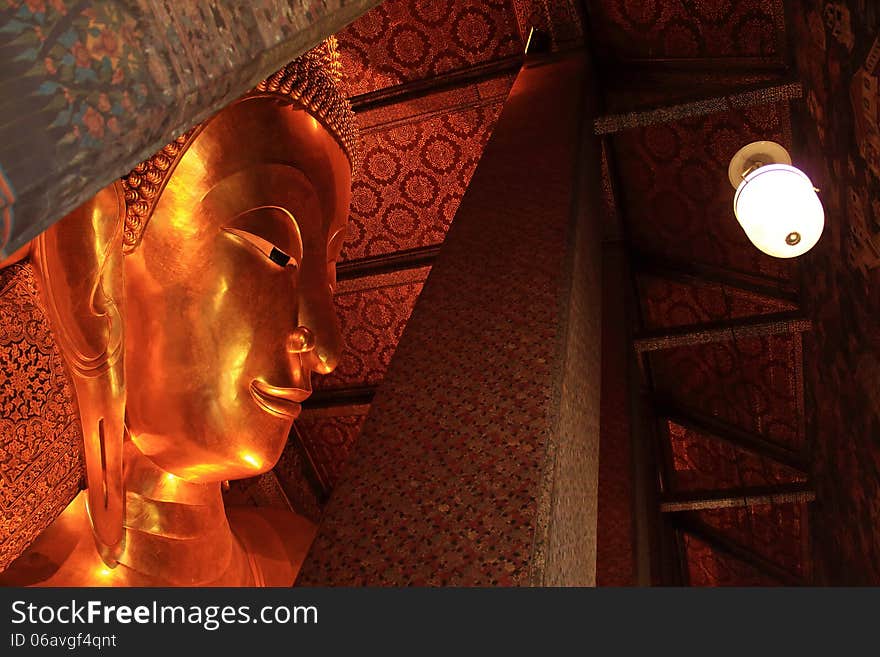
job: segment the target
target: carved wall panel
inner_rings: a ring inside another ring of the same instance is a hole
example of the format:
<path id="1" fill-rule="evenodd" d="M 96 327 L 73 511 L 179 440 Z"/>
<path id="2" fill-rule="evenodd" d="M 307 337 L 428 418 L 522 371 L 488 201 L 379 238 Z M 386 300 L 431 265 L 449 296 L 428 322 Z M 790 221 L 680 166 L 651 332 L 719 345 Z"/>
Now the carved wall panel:
<path id="1" fill-rule="evenodd" d="M 23 262 L 0 270 L 0 511 L 0 572 L 22 552 L 39 533 L 48 526 L 76 495 L 85 472 L 82 457 L 82 434 L 76 410 L 75 394 L 40 301 L 34 275 L 29 263 Z"/>

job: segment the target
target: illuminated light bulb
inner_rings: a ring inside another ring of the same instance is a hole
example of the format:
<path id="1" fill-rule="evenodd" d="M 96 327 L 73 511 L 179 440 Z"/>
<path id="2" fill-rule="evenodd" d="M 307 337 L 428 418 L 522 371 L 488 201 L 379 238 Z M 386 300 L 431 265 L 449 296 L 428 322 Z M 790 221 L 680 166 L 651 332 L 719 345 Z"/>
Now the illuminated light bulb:
<path id="1" fill-rule="evenodd" d="M 797 168 L 783 164 L 771 164 L 759 168 L 748 174 L 738 188 L 734 200 L 734 213 L 750 241 L 760 250 L 768 255 L 780 258 L 789 258 L 799 256 L 811 249 L 818 241 L 824 229 L 824 210 L 809 178 Z"/>
<path id="2" fill-rule="evenodd" d="M 732 159 L 729 170 L 730 181 L 736 189 L 734 200 L 734 213 L 750 241 L 763 253 L 778 258 L 797 257 L 811 249 L 821 237 L 824 227 L 824 209 L 809 178 L 802 171 L 792 166 L 787 150 L 774 142 L 760 141 L 745 146 Z"/>

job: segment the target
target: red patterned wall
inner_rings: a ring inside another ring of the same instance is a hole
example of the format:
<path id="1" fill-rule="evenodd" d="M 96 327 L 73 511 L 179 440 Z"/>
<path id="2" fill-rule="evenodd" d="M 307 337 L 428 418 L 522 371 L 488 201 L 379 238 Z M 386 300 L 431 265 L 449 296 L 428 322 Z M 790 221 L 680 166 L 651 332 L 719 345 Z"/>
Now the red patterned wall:
<path id="1" fill-rule="evenodd" d="M 518 28 L 508 0 L 387 0 L 338 35 L 342 60 L 349 82 L 349 95 L 353 96 L 415 80 L 419 80 L 519 53 L 523 49 Z"/>
<path id="2" fill-rule="evenodd" d="M 344 342 L 343 354 L 337 369 L 327 376 L 312 377 L 315 389 L 325 389 L 378 384 L 383 377 L 430 268 L 422 268 L 418 270 L 403 272 L 389 280 L 389 276 L 377 276 L 357 281 L 359 289 L 347 292 L 345 282 L 335 297 L 336 306 Z M 394 283 L 393 278 L 405 278 L 404 282 Z"/>
<path id="3" fill-rule="evenodd" d="M 351 217 L 342 258 L 347 260 L 442 242 L 492 129 L 500 108 L 500 104 L 460 110 L 426 118 L 416 117 L 404 123 L 398 122 L 391 127 L 368 132 L 364 137 L 363 167 L 353 185 Z"/>
<path id="4" fill-rule="evenodd" d="M 352 448 L 360 433 L 366 415 L 354 415 L 319 418 L 300 418 L 297 422 L 300 437 L 313 460 L 314 465 L 323 481 L 327 483 L 331 489 L 336 486 Z"/>

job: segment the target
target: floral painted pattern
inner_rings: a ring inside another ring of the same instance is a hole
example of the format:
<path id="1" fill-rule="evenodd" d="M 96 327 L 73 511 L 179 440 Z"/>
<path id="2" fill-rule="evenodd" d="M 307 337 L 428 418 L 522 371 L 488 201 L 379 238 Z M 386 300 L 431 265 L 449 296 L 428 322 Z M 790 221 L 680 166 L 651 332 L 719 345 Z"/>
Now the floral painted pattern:
<path id="1" fill-rule="evenodd" d="M 6 20 L 0 20 L 0 36 L 18 51 L 15 62 L 29 66 L 26 74 L 43 80 L 36 92 L 56 114 L 50 128 L 69 128 L 59 144 L 77 142 L 86 149 L 99 148 L 105 138 L 122 134 L 121 115 L 132 112 L 146 101 L 147 89 L 145 83 L 132 87 L 125 82 L 141 77 L 140 37 L 135 17 L 127 13 L 122 3 L 71 3 L 64 0 L 26 0 L 22 2 L 7 1 L 7 7 L 3 14 Z"/>

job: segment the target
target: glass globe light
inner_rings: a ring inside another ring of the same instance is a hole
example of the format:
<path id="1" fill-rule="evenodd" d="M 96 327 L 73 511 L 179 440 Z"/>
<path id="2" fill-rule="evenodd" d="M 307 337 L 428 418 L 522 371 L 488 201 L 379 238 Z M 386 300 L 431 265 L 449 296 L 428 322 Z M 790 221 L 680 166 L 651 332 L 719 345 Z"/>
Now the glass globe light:
<path id="1" fill-rule="evenodd" d="M 750 171 L 741 178 L 734 199 L 734 213 L 749 239 L 759 250 L 773 257 L 788 258 L 799 256 L 811 249 L 818 241 L 824 229 L 824 209 L 809 178 L 800 170 L 790 165 L 790 159 L 782 147 L 771 142 L 757 142 L 742 149 L 741 153 L 760 144 L 764 155 L 750 161 Z M 771 159 L 766 156 L 770 144 L 784 153 L 784 157 L 775 157 Z M 739 153 L 740 160 L 731 163 L 732 168 L 743 163 Z M 762 164 L 768 160 L 778 162 L 788 160 L 789 163 L 774 163 Z"/>

